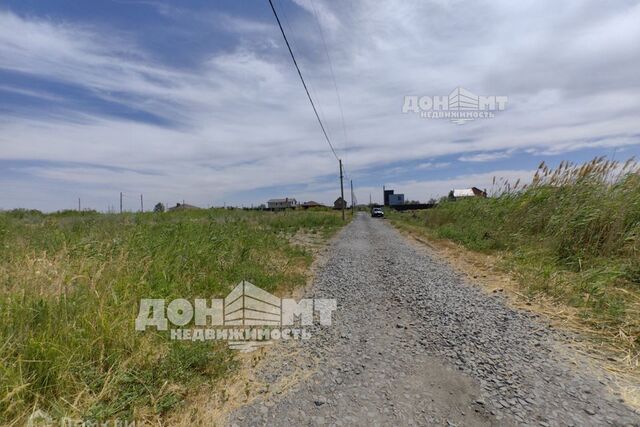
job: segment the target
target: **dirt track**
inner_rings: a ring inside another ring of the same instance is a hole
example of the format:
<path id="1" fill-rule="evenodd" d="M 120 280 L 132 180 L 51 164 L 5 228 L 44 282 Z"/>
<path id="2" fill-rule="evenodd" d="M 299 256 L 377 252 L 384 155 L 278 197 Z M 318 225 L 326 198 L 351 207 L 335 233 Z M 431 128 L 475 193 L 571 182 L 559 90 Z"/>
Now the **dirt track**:
<path id="1" fill-rule="evenodd" d="M 310 292 L 312 296 L 338 299 L 338 309 L 334 314 L 332 327 L 315 328 L 309 341 L 281 343 L 268 357 L 259 374 L 265 383 L 274 385 L 271 390 L 263 390 L 262 397 L 233 413 L 227 423 L 233 425 L 521 425 L 640 425 L 640 415 L 624 405 L 614 393 L 607 378 L 597 378 L 582 367 L 579 358 L 562 350 L 562 337 L 532 315 L 508 308 L 500 297 L 484 294 L 447 266 L 416 250 L 385 221 L 361 215 L 343 230 L 331 249 L 331 257 L 319 273 Z"/>

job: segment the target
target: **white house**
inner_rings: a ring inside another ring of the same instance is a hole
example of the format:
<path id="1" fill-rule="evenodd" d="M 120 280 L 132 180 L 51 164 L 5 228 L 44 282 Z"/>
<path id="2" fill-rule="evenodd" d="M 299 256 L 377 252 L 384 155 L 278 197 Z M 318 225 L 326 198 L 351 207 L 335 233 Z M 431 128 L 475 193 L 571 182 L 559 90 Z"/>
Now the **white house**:
<path id="1" fill-rule="evenodd" d="M 487 197 L 486 190 L 481 190 L 476 187 L 465 189 L 455 189 L 450 193 L 450 197 L 458 198 L 467 197 Z"/>
<path id="2" fill-rule="evenodd" d="M 267 203 L 268 209 L 279 209 L 294 208 L 298 205 L 296 199 L 292 198 L 285 198 L 283 199 L 270 199 Z"/>

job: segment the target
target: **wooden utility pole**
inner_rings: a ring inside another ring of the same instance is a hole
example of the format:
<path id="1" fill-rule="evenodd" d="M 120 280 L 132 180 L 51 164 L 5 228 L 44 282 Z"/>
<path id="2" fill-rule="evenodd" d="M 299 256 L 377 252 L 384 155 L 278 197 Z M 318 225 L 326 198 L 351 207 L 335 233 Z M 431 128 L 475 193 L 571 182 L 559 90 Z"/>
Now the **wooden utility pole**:
<path id="1" fill-rule="evenodd" d="M 141 193 L 140 198 L 141 213 L 142 212 L 144 212 L 143 196 Z"/>
<path id="2" fill-rule="evenodd" d="M 120 214 L 124 213 L 123 212 L 123 194 L 124 193 L 120 192 Z"/>
<path id="3" fill-rule="evenodd" d="M 339 158 L 340 176 L 341 196 L 341 200 L 342 218 L 343 222 L 345 219 L 345 202 L 344 198 L 343 179 L 343 175 L 342 160 L 340 159 Z"/>
<path id="4" fill-rule="evenodd" d="M 352 180 L 351 180 L 350 180 L 351 198 L 351 204 L 352 216 L 353 216 L 355 211 L 354 202 L 353 182 Z"/>
<path id="5" fill-rule="evenodd" d="M 81 200 L 82 199 L 78 198 L 78 212 L 81 212 Z"/>

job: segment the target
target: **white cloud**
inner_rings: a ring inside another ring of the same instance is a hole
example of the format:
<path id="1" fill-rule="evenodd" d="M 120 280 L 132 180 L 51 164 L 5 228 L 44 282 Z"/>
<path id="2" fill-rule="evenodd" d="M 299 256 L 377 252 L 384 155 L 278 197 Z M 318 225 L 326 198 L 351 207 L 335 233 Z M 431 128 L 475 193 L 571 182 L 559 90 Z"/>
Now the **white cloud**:
<path id="1" fill-rule="evenodd" d="M 426 169 L 430 170 L 441 169 L 445 168 L 451 165 L 451 163 L 449 162 L 423 162 L 425 163 L 421 163 L 416 166 L 417 169 Z"/>
<path id="2" fill-rule="evenodd" d="M 289 22 L 296 54 L 323 117 L 349 172 L 357 176 L 360 171 L 400 162 L 430 159 L 417 169 L 455 170 L 437 157 L 453 156 L 473 167 L 475 163 L 505 158 L 527 150 L 541 155 L 565 153 L 586 148 L 638 145 L 637 112 L 640 106 L 640 53 L 639 6 L 623 2 L 513 2 L 505 0 L 470 3 L 442 1 L 335 2 L 296 0 L 305 11 Z M 0 116 L 0 161 L 40 161 L 38 165 L 22 170 L 35 178 L 58 182 L 57 191 L 69 197 L 91 185 L 112 194 L 119 187 L 155 195 L 159 199 L 189 199 L 204 205 L 225 200 L 241 200 L 238 193 L 268 186 L 303 185 L 309 197 L 321 190 L 324 177 L 334 174 L 337 168 L 313 116 L 274 22 L 213 13 L 222 29 L 238 35 L 237 45 L 208 53 L 191 69 L 169 66 L 141 47 L 131 35 L 90 25 L 0 12 L 0 69 L 61 82 L 81 88 L 102 99 L 160 117 L 169 125 L 155 125 L 87 111 L 65 104 L 43 115 L 4 112 Z M 400 112 L 404 94 L 446 95 L 458 85 L 480 94 L 509 95 L 508 108 L 494 118 L 456 126 L 445 120 L 427 120 Z M 351 152 L 346 153 L 331 75 L 316 28 L 313 5 L 325 34 L 343 105 Z M 23 87 L 9 88 L 30 96 L 60 96 Z M 334 200 L 331 191 L 322 202 Z"/>
<path id="3" fill-rule="evenodd" d="M 487 152 L 485 153 L 481 153 L 462 156 L 457 160 L 465 162 L 486 162 L 508 158 L 512 155 L 508 152 Z"/>

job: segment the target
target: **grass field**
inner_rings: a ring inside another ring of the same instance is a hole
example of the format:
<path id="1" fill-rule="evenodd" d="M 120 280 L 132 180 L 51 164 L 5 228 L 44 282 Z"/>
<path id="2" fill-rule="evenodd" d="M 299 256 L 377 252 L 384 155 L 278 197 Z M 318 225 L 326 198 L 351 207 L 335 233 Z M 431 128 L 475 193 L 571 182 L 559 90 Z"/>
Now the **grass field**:
<path id="1" fill-rule="evenodd" d="M 0 212 L 0 424 L 22 425 L 34 408 L 45 410 L 54 417 L 73 416 L 87 420 L 124 419 L 158 419 L 177 407 L 191 388 L 206 386 L 215 387 L 217 381 L 234 370 L 234 354 L 221 344 L 174 342 L 152 329 L 140 334 L 133 329 L 140 298 L 222 298 L 241 280 L 246 279 L 270 292 L 281 293 L 305 283 L 305 275 L 312 260 L 309 250 L 290 242 L 290 237 L 302 231 L 326 239 L 342 226 L 339 214 L 331 211 L 261 212 L 213 209 L 196 211 L 113 215 L 109 214 L 67 212 L 45 215 L 32 211 Z"/>
<path id="2" fill-rule="evenodd" d="M 516 276 L 523 289 L 531 296 L 539 294 L 550 296 L 559 303 L 576 307 L 583 322 L 591 328 L 599 330 L 625 346 L 636 360 L 640 346 L 640 177 L 637 164 L 632 161 L 621 164 L 600 158 L 583 165 L 563 164 L 552 170 L 542 163 L 530 185 L 521 187 L 516 183 L 501 182 L 493 197 L 444 200 L 435 208 L 427 211 L 399 213 L 390 212 L 391 219 L 401 227 L 423 230 L 432 237 L 453 240 L 472 250 L 500 254 L 504 260 L 502 267 Z"/>

